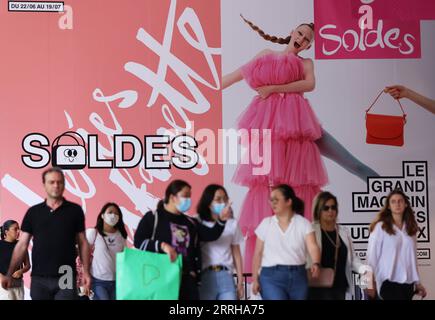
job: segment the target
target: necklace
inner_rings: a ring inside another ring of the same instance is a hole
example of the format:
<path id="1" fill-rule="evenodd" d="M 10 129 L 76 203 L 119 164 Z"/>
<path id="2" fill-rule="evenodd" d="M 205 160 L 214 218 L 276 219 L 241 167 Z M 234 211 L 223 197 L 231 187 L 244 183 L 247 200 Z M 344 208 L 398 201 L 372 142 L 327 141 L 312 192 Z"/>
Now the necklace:
<path id="1" fill-rule="evenodd" d="M 327 238 L 333 246 L 337 249 L 340 247 L 340 241 L 341 240 L 337 239 L 338 244 L 338 246 L 336 242 L 332 240 L 327 231 L 326 231 L 322 229 L 321 229 L 326 236 Z M 338 238 L 338 232 L 337 234 L 337 238 Z M 334 231 L 337 232 L 337 230 Z"/>

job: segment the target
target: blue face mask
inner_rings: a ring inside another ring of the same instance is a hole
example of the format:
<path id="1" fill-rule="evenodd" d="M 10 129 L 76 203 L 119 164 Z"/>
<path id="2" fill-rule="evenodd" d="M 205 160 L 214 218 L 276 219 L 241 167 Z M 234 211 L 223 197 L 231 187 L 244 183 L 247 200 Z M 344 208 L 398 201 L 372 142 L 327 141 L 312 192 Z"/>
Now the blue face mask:
<path id="1" fill-rule="evenodd" d="M 179 197 L 180 201 L 176 206 L 177 210 L 183 213 L 187 212 L 190 209 L 191 205 L 191 198 Z"/>
<path id="2" fill-rule="evenodd" d="M 226 205 L 226 203 L 212 203 L 212 209 L 213 213 L 218 214 L 216 215 L 220 215 L 225 207 Z"/>

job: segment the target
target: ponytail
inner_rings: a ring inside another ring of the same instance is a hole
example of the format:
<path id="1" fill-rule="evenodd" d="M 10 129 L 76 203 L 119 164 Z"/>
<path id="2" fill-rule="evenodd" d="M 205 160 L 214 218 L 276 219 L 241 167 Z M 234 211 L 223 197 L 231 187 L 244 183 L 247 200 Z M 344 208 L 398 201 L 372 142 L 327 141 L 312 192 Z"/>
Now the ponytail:
<path id="1" fill-rule="evenodd" d="M 240 14 L 241 17 L 245 23 L 246 23 L 264 39 L 271 42 L 281 44 L 289 44 L 291 39 L 291 35 L 285 38 L 274 36 L 267 34 L 261 29 L 250 21 L 245 18 L 244 18 L 242 14 Z M 302 24 L 297 27 L 304 26 L 308 26 L 314 33 L 314 23 L 304 23 Z"/>
<path id="2" fill-rule="evenodd" d="M 304 203 L 300 198 L 296 197 L 292 200 L 293 204 L 292 207 L 295 212 L 299 214 L 303 215 L 305 206 L 304 207 Z"/>
<path id="3" fill-rule="evenodd" d="M 281 184 L 271 188 L 274 190 L 280 190 L 286 200 L 292 199 L 292 209 L 294 212 L 303 216 L 304 214 L 304 203 L 301 199 L 297 197 L 293 189 L 293 188 L 286 184 Z"/>

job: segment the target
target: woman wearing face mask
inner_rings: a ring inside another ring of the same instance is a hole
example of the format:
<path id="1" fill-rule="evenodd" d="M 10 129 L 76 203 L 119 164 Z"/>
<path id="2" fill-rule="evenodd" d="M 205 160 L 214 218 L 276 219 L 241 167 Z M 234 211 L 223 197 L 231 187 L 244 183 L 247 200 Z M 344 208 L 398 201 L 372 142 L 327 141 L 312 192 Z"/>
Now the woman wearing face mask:
<path id="1" fill-rule="evenodd" d="M 237 221 L 231 218 L 227 222 L 221 236 L 215 241 L 201 243 L 202 265 L 202 271 L 200 293 L 201 300 L 235 300 L 243 297 L 243 289 L 242 258 L 240 250 L 240 245 L 243 241 L 243 237 Z M 223 186 L 212 184 L 205 188 L 198 205 L 197 210 L 202 224 L 212 227 L 218 218 L 227 211 L 231 211 L 227 193 Z M 236 288 L 233 277 L 234 267 L 237 274 L 237 288 Z"/>
<path id="2" fill-rule="evenodd" d="M 13 220 L 7 220 L 0 228 L 1 233 L 0 250 L 0 276 L 7 273 L 14 249 L 18 241 L 20 227 L 19 229 L 19 223 Z M 23 265 L 13 273 L 12 277 L 14 278 L 13 287 L 6 290 L 0 286 L 0 300 L 24 300 L 24 293 L 23 274 L 29 270 L 30 268 L 29 256 L 27 254 Z"/>
<path id="3" fill-rule="evenodd" d="M 92 289 L 94 293 L 93 300 L 115 300 L 116 259 L 116 253 L 122 252 L 126 244 L 127 232 L 122 217 L 122 213 L 119 207 L 116 203 L 106 203 L 102 208 L 98 216 L 95 228 L 86 229 L 86 237 L 93 251 L 93 257 L 91 265 L 92 285 Z"/>
<path id="4" fill-rule="evenodd" d="M 137 228 L 134 238 L 134 246 L 138 249 L 168 254 L 172 262 L 176 260 L 178 254 L 182 254 L 183 264 L 182 277 L 179 296 L 179 300 L 198 300 L 199 296 L 198 289 L 198 285 L 201 267 L 201 259 L 199 241 L 213 241 L 219 238 L 223 231 L 225 226 L 225 222 L 229 217 L 229 213 L 223 214 L 216 222 L 211 229 L 201 224 L 195 219 L 190 217 L 185 214 L 191 207 L 191 187 L 187 182 L 180 180 L 174 180 L 168 186 L 166 190 L 164 199 L 159 202 L 156 210 L 147 212 L 141 220 Z M 155 215 L 157 215 L 157 225 L 154 227 Z M 154 238 L 152 236 L 155 229 Z"/>

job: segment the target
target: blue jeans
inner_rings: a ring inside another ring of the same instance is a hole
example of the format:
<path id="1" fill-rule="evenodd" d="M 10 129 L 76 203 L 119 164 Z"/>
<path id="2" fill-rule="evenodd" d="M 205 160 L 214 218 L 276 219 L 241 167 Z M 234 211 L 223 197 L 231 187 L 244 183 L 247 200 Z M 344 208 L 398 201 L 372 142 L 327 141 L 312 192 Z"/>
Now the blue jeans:
<path id="1" fill-rule="evenodd" d="M 205 270 L 201 275 L 200 298 L 202 300 L 237 300 L 237 296 L 235 284 L 233 277 L 230 271 L 224 270 L 219 271 Z"/>
<path id="2" fill-rule="evenodd" d="M 305 265 L 295 266 L 284 266 L 278 265 L 271 267 L 262 267 L 259 279 L 261 297 L 265 300 L 305 300 L 308 292 L 308 283 Z"/>
<path id="3" fill-rule="evenodd" d="M 93 277 L 92 278 L 92 290 L 94 294 L 93 300 L 116 300 L 116 288 L 115 281 L 108 281 L 97 279 Z"/>

